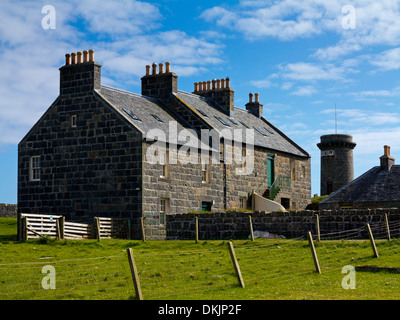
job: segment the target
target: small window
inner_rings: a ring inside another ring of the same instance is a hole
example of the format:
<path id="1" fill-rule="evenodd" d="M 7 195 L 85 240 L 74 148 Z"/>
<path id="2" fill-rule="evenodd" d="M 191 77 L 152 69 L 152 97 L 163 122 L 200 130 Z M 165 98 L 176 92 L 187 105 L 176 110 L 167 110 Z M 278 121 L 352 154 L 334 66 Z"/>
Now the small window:
<path id="1" fill-rule="evenodd" d="M 161 198 L 160 201 L 160 213 L 169 213 L 169 199 L 167 198 Z"/>
<path id="2" fill-rule="evenodd" d="M 274 134 L 271 130 L 266 127 L 264 127 L 265 130 L 271 134 Z"/>
<path id="3" fill-rule="evenodd" d="M 167 149 L 163 154 L 164 156 L 160 159 L 161 161 L 161 166 L 162 170 L 161 175 L 162 178 L 168 178 L 169 176 L 169 153 Z"/>
<path id="4" fill-rule="evenodd" d="M 245 127 L 249 129 L 249 128 L 244 122 L 240 121 L 241 124 Z"/>
<path id="5" fill-rule="evenodd" d="M 201 163 L 201 161 L 200 160 L 201 165 L 201 169 L 202 183 L 209 183 L 210 179 L 210 165 L 206 163 Z"/>
<path id="6" fill-rule="evenodd" d="M 247 198 L 245 197 L 240 197 L 239 200 L 239 208 L 242 209 L 247 209 Z"/>
<path id="7" fill-rule="evenodd" d="M 211 211 L 212 206 L 212 202 L 208 201 L 202 201 L 202 212 L 209 211 Z"/>
<path id="8" fill-rule="evenodd" d="M 73 127 L 73 128 L 77 127 L 78 116 L 76 115 L 72 115 L 71 118 L 71 127 Z"/>
<path id="9" fill-rule="evenodd" d="M 163 121 L 156 115 L 152 114 L 153 117 L 159 122 L 163 123 Z"/>
<path id="10" fill-rule="evenodd" d="M 266 134 L 258 128 L 254 126 L 254 129 L 258 131 L 258 132 L 264 136 L 266 136 Z"/>
<path id="11" fill-rule="evenodd" d="M 206 113 L 199 109 L 197 109 L 198 112 L 205 117 L 208 117 Z"/>
<path id="12" fill-rule="evenodd" d="M 134 114 L 133 113 L 132 111 L 127 109 L 123 109 L 123 111 L 127 114 L 133 119 L 138 121 L 142 121 L 139 117 Z"/>
<path id="13" fill-rule="evenodd" d="M 216 119 L 220 121 L 223 125 L 230 127 L 230 125 L 221 118 L 216 116 L 215 117 Z"/>
<path id="14" fill-rule="evenodd" d="M 234 119 L 230 118 L 229 119 L 233 124 L 238 125 L 238 124 Z"/>
<path id="15" fill-rule="evenodd" d="M 32 156 L 30 159 L 30 181 L 40 181 L 41 164 L 40 163 L 40 156 Z"/>

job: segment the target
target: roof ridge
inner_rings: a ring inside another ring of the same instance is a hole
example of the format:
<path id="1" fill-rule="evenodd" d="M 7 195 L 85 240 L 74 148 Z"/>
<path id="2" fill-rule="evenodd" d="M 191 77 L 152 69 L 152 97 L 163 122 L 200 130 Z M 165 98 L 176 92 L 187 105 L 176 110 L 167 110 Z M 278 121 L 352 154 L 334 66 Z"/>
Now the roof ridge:
<path id="1" fill-rule="evenodd" d="M 126 94 L 131 95 L 145 99 L 152 101 L 159 101 L 159 99 L 146 96 L 136 93 L 122 89 L 109 86 L 105 85 L 101 85 L 101 87 L 102 87 L 115 91 L 121 92 Z M 101 94 L 101 89 L 100 92 Z"/>

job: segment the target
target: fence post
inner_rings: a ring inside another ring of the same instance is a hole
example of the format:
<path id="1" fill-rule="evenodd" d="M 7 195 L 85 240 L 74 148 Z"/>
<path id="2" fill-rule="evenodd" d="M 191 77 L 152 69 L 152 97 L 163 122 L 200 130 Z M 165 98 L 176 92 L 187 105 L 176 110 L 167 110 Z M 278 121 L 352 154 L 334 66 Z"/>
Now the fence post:
<path id="1" fill-rule="evenodd" d="M 60 219 L 60 223 L 61 235 L 61 239 L 64 239 L 65 237 L 65 216 L 62 216 Z"/>
<path id="2" fill-rule="evenodd" d="M 308 240 L 311 250 L 314 262 L 314 263 L 317 273 L 321 274 L 321 271 L 319 263 L 316 252 L 315 247 L 313 241 L 311 232 L 308 232 L 307 237 L 308 235 Z"/>
<path id="3" fill-rule="evenodd" d="M 249 217 L 249 221 L 250 233 L 252 241 L 254 241 L 254 235 L 253 231 L 252 218 L 250 214 Z"/>
<path id="4" fill-rule="evenodd" d="M 316 223 L 317 239 L 319 243 L 321 241 L 320 236 L 320 229 L 319 220 L 319 216 L 320 215 L 316 214 Z"/>
<path id="5" fill-rule="evenodd" d="M 59 240 L 61 239 L 60 225 L 59 218 L 57 218 L 56 221 L 56 239 Z"/>
<path id="6" fill-rule="evenodd" d="M 390 241 L 391 239 L 390 230 L 389 226 L 387 213 L 385 213 L 385 220 L 387 235 L 388 240 Z"/>
<path id="7" fill-rule="evenodd" d="M 136 299 L 139 300 L 143 300 L 143 298 L 140 284 L 139 277 L 136 266 L 134 258 L 132 249 L 130 248 L 127 249 L 127 250 L 130 267 L 136 295 Z"/>
<path id="8" fill-rule="evenodd" d="M 144 221 L 144 217 L 141 217 L 140 220 L 141 226 L 142 240 L 145 241 L 145 228 Z"/>
<path id="9" fill-rule="evenodd" d="M 100 241 L 101 241 L 100 228 L 100 222 L 98 217 L 95 217 L 95 223 L 97 235 L 97 240 Z"/>
<path id="10" fill-rule="evenodd" d="M 195 219 L 195 242 L 198 243 L 199 239 L 199 230 L 198 217 L 196 214 Z"/>
<path id="11" fill-rule="evenodd" d="M 375 257 L 378 258 L 379 258 L 379 254 L 378 254 L 374 239 L 371 229 L 369 224 L 367 222 L 366 226 L 368 233 L 371 244 L 374 254 Z"/>
<path id="12" fill-rule="evenodd" d="M 230 241 L 228 244 L 228 246 L 231 258 L 237 277 L 239 284 L 243 289 L 245 286 L 238 262 L 236 257 L 232 242 Z"/>

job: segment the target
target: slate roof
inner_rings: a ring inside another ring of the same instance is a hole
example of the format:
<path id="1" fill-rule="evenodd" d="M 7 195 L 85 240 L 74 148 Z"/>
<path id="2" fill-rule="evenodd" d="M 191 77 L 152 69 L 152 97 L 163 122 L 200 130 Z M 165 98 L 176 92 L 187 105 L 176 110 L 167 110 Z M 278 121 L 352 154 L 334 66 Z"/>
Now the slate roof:
<path id="1" fill-rule="evenodd" d="M 181 91 L 173 95 L 188 105 L 196 112 L 198 116 L 216 130 L 220 132 L 224 129 L 244 129 L 248 128 L 253 129 L 256 127 L 266 135 L 264 135 L 254 129 L 254 145 L 266 148 L 308 158 L 309 154 L 284 134 L 265 119 L 256 117 L 245 109 L 235 107 L 234 112 L 232 117 L 228 117 L 223 111 L 212 99 Z M 146 133 L 151 129 L 158 128 L 165 132 L 167 141 L 169 137 L 169 121 L 177 121 L 177 132 L 185 128 L 191 129 L 190 125 L 182 119 L 160 100 L 121 90 L 102 85 L 101 89 L 95 92 L 117 111 L 146 137 Z M 225 125 L 215 117 L 218 117 L 229 126 Z M 137 116 L 140 120 L 135 120 L 132 116 Z M 158 121 L 157 116 L 162 122 Z"/>
<path id="2" fill-rule="evenodd" d="M 255 127 L 262 131 L 265 135 L 254 129 L 254 144 L 258 146 L 303 157 L 309 157 L 309 154 L 263 117 L 259 118 L 255 116 L 251 113 L 244 109 L 236 107 L 234 109 L 233 115 L 230 117 L 224 113 L 216 103 L 212 99 L 181 91 L 178 91 L 175 95 L 198 112 L 198 115 L 215 129 L 219 131 L 223 129 L 246 129 L 243 123 L 249 128 L 252 129 Z M 220 122 L 216 117 L 220 118 L 227 123 L 229 127 Z M 232 123 L 231 119 L 236 123 Z M 204 112 L 205 116 L 200 111 Z"/>
<path id="3" fill-rule="evenodd" d="M 319 203 L 321 204 L 328 203 L 351 202 L 369 202 L 392 201 L 400 201 L 400 165 L 393 165 L 389 172 L 382 170 L 380 166 L 376 166 L 365 173 L 348 184 L 344 186 Z"/>

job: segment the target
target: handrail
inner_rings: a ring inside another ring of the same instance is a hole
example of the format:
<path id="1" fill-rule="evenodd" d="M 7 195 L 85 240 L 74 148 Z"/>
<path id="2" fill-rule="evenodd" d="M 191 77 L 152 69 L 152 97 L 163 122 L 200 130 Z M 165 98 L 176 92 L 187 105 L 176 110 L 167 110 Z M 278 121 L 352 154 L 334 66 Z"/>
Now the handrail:
<path id="1" fill-rule="evenodd" d="M 279 175 L 275 180 L 271 186 L 270 189 L 270 199 L 273 200 L 274 200 L 276 196 L 281 190 L 282 189 L 286 190 L 290 190 L 291 186 L 291 178 L 288 176 L 283 176 Z"/>

